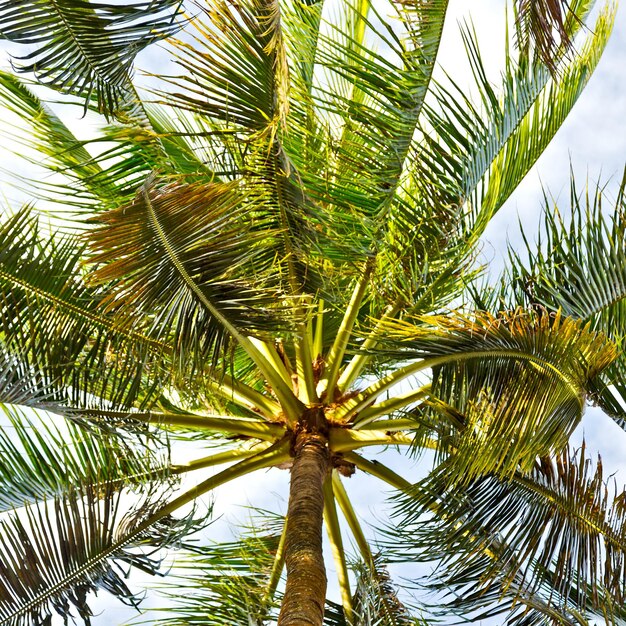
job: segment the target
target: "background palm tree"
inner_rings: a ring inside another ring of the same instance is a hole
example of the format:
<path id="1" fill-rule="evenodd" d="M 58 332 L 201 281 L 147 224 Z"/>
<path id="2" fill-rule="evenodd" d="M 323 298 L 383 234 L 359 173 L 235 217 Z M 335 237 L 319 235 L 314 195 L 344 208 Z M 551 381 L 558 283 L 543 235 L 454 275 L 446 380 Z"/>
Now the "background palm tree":
<path id="1" fill-rule="evenodd" d="M 6 39 L 35 46 L 15 67 L 101 119 L 98 138 L 80 142 L 35 87 L 11 73 L 0 74 L 0 99 L 29 126 L 23 138 L 55 176 L 32 184 L 44 199 L 55 204 L 52 233 L 30 205 L 14 212 L 0 228 L 0 395 L 10 426 L 0 438 L 3 483 L 0 560 L 0 624 L 51 623 L 53 614 L 89 619 L 89 592 L 102 587 L 130 603 L 138 602 L 125 583 L 126 564 L 157 572 L 164 548 L 174 550 L 177 606 L 155 623 L 418 624 L 420 611 L 401 603 L 385 568 L 390 561 L 441 560 L 433 585 L 448 593 L 438 610 L 477 618 L 503 614 L 507 624 L 586 624 L 600 614 L 608 623 L 622 623 L 626 542 L 623 505 L 583 453 L 566 450 L 587 401 L 595 401 L 623 425 L 623 298 L 626 294 L 623 195 L 607 218 L 600 210 L 601 191 L 584 203 L 573 189 L 571 225 L 548 210 L 543 243 L 524 260 L 512 253 L 509 270 L 498 286 L 482 287 L 476 258 L 479 236 L 551 140 L 589 79 L 611 32 L 615 7 L 606 5 L 588 30 L 589 2 L 519 3 L 513 38 L 499 88 L 487 81 L 474 31 L 464 28 L 465 45 L 479 96 L 474 105 L 454 82 L 432 80 L 447 2 L 393 2 L 383 9 L 368 2 L 209 2 L 190 6 L 189 16 L 172 0 L 126 3 L 26 0 L 0 3 L 0 30 Z M 236 543 L 200 545 L 189 540 L 209 519 L 202 497 L 235 478 L 276 465 L 291 469 L 288 520 L 266 513 Z M 350 501 L 348 476 L 364 471 L 398 492 L 389 538 L 372 548 Z M 130 76 L 135 54 L 155 40 L 165 40 L 176 64 L 171 73 L 153 77 L 152 93 L 140 98 Z M 364 457 L 367 446 L 387 446 L 407 455 L 434 449 L 432 469 L 422 481 Z M 322 529 L 326 527 L 337 568 L 341 605 L 327 601 Z M 212 454 L 174 464 L 169 448 L 189 441 L 216 447 Z M 175 479 L 222 464 L 227 466 L 192 487 Z M 358 561 L 351 564 L 342 545 L 346 529 L 358 548 Z"/>

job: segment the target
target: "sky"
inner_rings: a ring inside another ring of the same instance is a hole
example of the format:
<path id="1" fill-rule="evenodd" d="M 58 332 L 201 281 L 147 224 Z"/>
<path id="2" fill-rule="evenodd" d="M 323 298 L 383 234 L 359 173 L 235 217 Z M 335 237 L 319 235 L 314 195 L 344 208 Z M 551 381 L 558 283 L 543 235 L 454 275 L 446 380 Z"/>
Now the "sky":
<path id="1" fill-rule="evenodd" d="M 581 188 L 587 176 L 592 184 L 599 178 L 619 182 L 626 159 L 626 5 L 619 9 L 614 33 L 600 65 L 570 116 L 542 157 L 488 228 L 483 239 L 483 259 L 497 267 L 501 266 L 507 241 L 515 247 L 520 241 L 518 223 L 519 218 L 529 233 L 536 232 L 541 212 L 542 184 L 546 187 L 561 207 L 567 209 L 570 163 Z M 504 28 L 504 2 L 500 0 L 452 0 L 441 49 L 440 63 L 455 75 L 462 86 L 468 71 L 462 62 L 464 55 L 456 21 L 465 18 L 469 6 L 490 76 L 496 81 L 503 54 Z M 260 507 L 286 509 L 288 471 L 274 469 L 251 475 L 214 492 L 215 512 L 222 520 L 215 525 L 215 537 L 225 536 L 232 519 L 246 517 L 240 505 L 250 503 Z M 601 451 L 607 472 L 615 472 L 619 483 L 626 482 L 626 435 L 598 410 L 593 408 L 588 411 L 575 437 L 578 442 L 584 437 L 591 451 Z M 382 521 L 386 506 L 384 496 L 368 479 L 357 474 L 347 485 L 363 516 L 374 521 Z M 100 614 L 94 621 L 94 626 L 117 625 L 134 614 L 112 603 L 104 593 L 93 605 Z M 0 145 L 0 167 L 29 176 L 32 170 L 18 163 L 6 150 L 7 144 Z M 23 200 L 23 194 L 3 187 L 1 194 L 12 201 Z M 420 470 L 415 466 L 395 467 L 408 475 L 415 475 Z M 268 480 L 273 486 L 267 491 Z M 327 554 L 327 564 L 333 560 Z"/>

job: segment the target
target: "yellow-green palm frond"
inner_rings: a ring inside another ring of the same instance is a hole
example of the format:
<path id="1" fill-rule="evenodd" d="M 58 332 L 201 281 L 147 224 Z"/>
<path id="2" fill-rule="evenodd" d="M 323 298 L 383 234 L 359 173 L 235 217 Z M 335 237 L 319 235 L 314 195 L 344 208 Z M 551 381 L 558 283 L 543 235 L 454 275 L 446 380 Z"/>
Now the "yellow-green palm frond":
<path id="1" fill-rule="evenodd" d="M 561 309 L 564 313 L 587 323 L 594 329 L 607 335 L 620 348 L 620 354 L 593 390 L 593 399 L 623 427 L 626 422 L 619 398 L 626 398 L 626 390 L 622 382 L 626 373 L 626 364 L 622 355 L 624 337 L 626 333 L 626 256 L 625 239 L 626 225 L 624 181 L 620 184 L 615 199 L 608 198 L 606 189 L 599 186 L 579 193 L 572 179 L 568 211 L 552 206 L 545 197 L 544 220 L 536 246 L 525 233 L 524 237 L 527 259 L 523 259 L 520 253 L 509 250 L 509 267 L 503 278 L 502 287 L 498 292 L 503 299 L 516 302 L 524 306 L 542 306 L 549 310 Z M 614 207 L 610 215 L 605 212 L 607 201 Z"/>
<path id="2" fill-rule="evenodd" d="M 119 492 L 128 486 L 145 484 L 157 478 L 165 483 L 168 479 L 168 447 L 164 444 L 158 447 L 156 438 L 151 439 L 151 453 L 147 453 L 141 437 L 133 435 L 127 431 L 122 435 L 109 429 L 95 429 L 79 424 L 73 419 L 64 420 L 58 415 L 5 403 L 5 389 L 1 389 L 3 429 L 0 435 L 0 480 L 2 487 L 0 498 L 0 511 L 5 512 L 67 493 L 80 486 L 98 489 L 110 488 Z"/>
<path id="3" fill-rule="evenodd" d="M 528 472 L 536 458 L 563 449 L 582 416 L 590 384 L 616 357 L 615 347 L 604 337 L 580 322 L 545 312 L 529 313 L 519 312 L 497 315 L 479 314 L 469 317 L 443 317 L 423 318 L 415 325 L 408 322 L 390 322 L 387 326 L 389 333 L 401 339 L 405 358 L 421 358 L 415 365 L 404 366 L 409 371 L 432 367 L 433 378 L 428 403 L 432 407 L 434 424 L 440 414 L 440 423 L 437 427 L 440 450 L 450 461 L 450 479 L 464 484 L 476 477 L 493 473 L 509 477 L 520 469 Z"/>

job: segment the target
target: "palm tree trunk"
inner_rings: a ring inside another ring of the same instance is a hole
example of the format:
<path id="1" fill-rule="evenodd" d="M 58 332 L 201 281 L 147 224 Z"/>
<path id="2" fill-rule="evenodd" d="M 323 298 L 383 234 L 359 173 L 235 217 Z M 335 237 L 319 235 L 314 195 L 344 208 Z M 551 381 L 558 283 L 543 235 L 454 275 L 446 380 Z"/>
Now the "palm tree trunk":
<path id="1" fill-rule="evenodd" d="M 322 551 L 323 483 L 329 468 L 329 455 L 326 436 L 302 430 L 296 439 L 294 460 L 291 475 L 285 550 L 285 560 L 287 575 L 285 594 L 278 621 L 278 626 L 321 626 L 323 620 L 327 581 Z"/>

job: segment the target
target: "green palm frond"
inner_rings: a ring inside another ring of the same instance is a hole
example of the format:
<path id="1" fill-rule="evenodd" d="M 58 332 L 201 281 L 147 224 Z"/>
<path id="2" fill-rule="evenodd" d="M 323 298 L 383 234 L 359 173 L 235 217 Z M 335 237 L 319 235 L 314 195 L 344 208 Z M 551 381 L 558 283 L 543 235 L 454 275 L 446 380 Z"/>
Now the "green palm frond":
<path id="1" fill-rule="evenodd" d="M 561 309 L 564 315 L 587 321 L 617 342 L 624 336 L 624 328 L 620 323 L 619 305 L 626 297 L 626 269 L 624 260 L 626 223 L 626 199 L 624 195 L 624 181 L 621 185 L 611 213 L 606 215 L 602 205 L 607 201 L 604 190 L 598 186 L 584 194 L 577 191 L 573 178 L 571 182 L 569 209 L 566 213 L 550 205 L 549 199 L 545 197 L 544 222 L 535 247 L 525 234 L 525 247 L 528 258 L 525 262 L 519 253 L 509 248 L 510 274 L 507 278 L 515 291 L 515 297 L 526 305 L 541 305 L 550 310 Z"/>
<path id="2" fill-rule="evenodd" d="M 466 285 L 479 270 L 474 265 L 474 251 L 464 239 L 459 227 L 463 222 L 456 207 L 439 204 L 436 194 L 429 194 L 423 184 L 407 180 L 389 208 L 385 231 L 376 237 L 376 270 L 372 278 L 375 295 L 373 305 L 368 313 L 372 318 L 377 317 L 384 308 L 385 303 L 401 302 L 404 311 L 413 315 L 443 311 L 455 299 L 459 297 Z M 394 272 L 389 272 L 388 267 L 395 267 Z"/>
<path id="3" fill-rule="evenodd" d="M 158 142 L 165 158 L 160 159 L 159 171 L 182 174 L 187 182 L 193 182 L 207 176 L 216 182 L 227 180 L 234 175 L 234 166 L 221 142 L 214 139 L 214 129 L 205 119 L 172 106 L 154 103 L 150 103 L 145 106 L 150 125 L 150 129 L 142 134 L 135 128 L 129 132 L 129 140 L 136 140 L 140 148 L 149 141 L 153 143 Z"/>
<path id="4" fill-rule="evenodd" d="M 92 255 L 90 261 L 96 265 L 91 281 L 108 286 L 105 304 L 109 310 L 131 312 L 135 315 L 153 316 L 151 336 L 176 346 L 177 365 L 188 370 L 202 369 L 210 361 L 216 362 L 230 344 L 231 339 L 281 327 L 280 310 L 274 306 L 282 295 L 271 273 L 273 259 L 272 240 L 274 233 L 266 228 L 262 217 L 257 221 L 242 205 L 240 192 L 235 185 L 218 183 L 199 185 L 172 184 L 159 186 L 149 179 L 131 203 L 98 216 L 95 221 L 101 225 L 90 233 Z"/>
<path id="5" fill-rule="evenodd" d="M 448 179 L 449 193 L 469 203 L 469 227 L 475 237 L 481 233 L 491 217 L 503 204 L 527 173 L 548 144 L 574 105 L 600 59 L 611 32 L 616 8 L 608 4 L 600 14 L 592 31 L 573 57 L 562 61 L 561 78 L 557 81 L 541 63 L 522 58 L 516 62 L 509 59 L 500 93 L 496 92 L 487 79 L 475 35 L 469 30 L 465 30 L 465 43 L 484 111 L 480 111 L 466 96 L 464 90 L 454 84 L 449 88 L 440 86 L 436 92 L 437 105 L 429 112 L 430 124 L 439 138 L 425 136 L 431 147 L 422 151 L 422 158 L 442 182 Z M 588 3 L 580 2 L 575 6 L 579 19 L 583 19 L 589 9 Z M 582 22 L 574 21 L 574 28 L 579 29 Z"/>
<path id="6" fill-rule="evenodd" d="M 127 106 L 132 93 L 130 78 L 133 62 L 138 52 L 155 41 L 173 34 L 178 28 L 175 18 L 181 4 L 180 0 L 136 0 L 123 3 L 91 3 L 86 0 L 4 0 L 0 5 L 0 38 L 35 47 L 33 51 L 17 58 L 19 72 L 34 72 L 38 81 L 61 92 L 82 96 L 88 103 L 92 98 L 97 102 L 98 110 L 109 116 L 115 115 L 123 106 Z"/>
<path id="7" fill-rule="evenodd" d="M 325 196 L 342 209 L 357 210 L 371 219 L 382 218 L 400 182 L 429 85 L 437 54 L 447 7 L 446 1 L 412 4 L 393 2 L 391 7 L 401 27 L 398 32 L 391 27 L 371 2 L 341 2 L 336 11 L 341 14 L 321 32 L 317 45 L 316 61 L 323 70 L 314 93 L 316 107 L 339 120 L 340 135 L 331 155 L 331 175 L 326 177 Z M 352 24 L 352 28 L 345 29 L 345 23 Z"/>
<path id="8" fill-rule="evenodd" d="M 56 113 L 33 92 L 30 85 L 9 72 L 0 72 L 0 100 L 5 108 L 17 115 L 22 123 L 11 127 L 7 134 L 17 141 L 20 151 L 18 156 L 63 177 L 59 183 L 49 180 L 29 181 L 32 191 L 47 201 L 54 200 L 63 206 L 65 215 L 70 204 L 78 217 L 105 208 L 112 208 L 132 199 L 137 189 L 151 172 L 156 170 L 168 175 L 183 175 L 188 183 L 192 175 L 215 176 L 215 171 L 225 170 L 228 165 L 216 163 L 218 149 L 212 150 L 210 144 L 210 134 L 197 122 L 180 110 L 151 103 L 145 106 L 145 118 L 137 125 L 113 122 L 98 129 L 98 135 L 92 140 L 79 140 Z M 65 217 L 55 211 L 55 219 Z"/>
<path id="9" fill-rule="evenodd" d="M 522 626 L 548 623 L 587 625 L 594 616 L 601 616 L 610 624 L 621 624 L 624 616 L 622 606 L 625 591 L 626 548 L 624 494 L 617 493 L 604 479 L 600 460 L 595 464 L 586 456 L 584 447 L 576 453 L 564 452 L 551 459 L 540 459 L 529 474 L 517 473 L 505 482 L 492 475 L 473 482 L 464 490 L 448 489 L 444 475 L 435 473 L 407 494 L 397 497 L 398 532 L 389 546 L 397 560 L 441 560 L 438 570 L 439 581 L 433 586 L 450 598 L 450 609 L 474 620 L 506 615 L 506 625 Z M 428 519 L 421 516 L 430 511 Z"/>
<path id="10" fill-rule="evenodd" d="M 328 235 L 333 232 L 332 219 L 319 209 L 302 184 L 302 174 L 297 169 L 298 159 L 285 148 L 290 140 L 284 133 L 289 115 L 289 76 L 282 26 L 282 10 L 277 2 L 249 0 L 241 3 L 214 2 L 200 8 L 201 13 L 195 20 L 194 43 L 177 42 L 174 55 L 184 74 L 168 79 L 177 89 L 174 93 L 160 93 L 163 100 L 175 110 L 188 111 L 187 123 L 190 140 L 197 141 L 207 155 L 208 165 L 219 179 L 240 181 L 249 210 L 259 214 L 276 233 L 277 259 L 281 265 L 275 270 L 287 277 L 290 292 L 315 292 L 321 285 L 313 261 L 323 250 L 338 255 L 348 244 Z"/>
<path id="11" fill-rule="evenodd" d="M 168 451 L 164 445 L 160 455 L 154 448 L 155 441 L 151 442 L 149 455 L 138 437 L 125 433 L 124 437 L 109 432 L 89 430 L 59 416 L 24 410 L 17 406 L 3 405 L 2 410 L 8 423 L 0 429 L 0 512 L 22 506 L 27 503 L 48 498 L 71 491 L 79 485 L 109 485 L 120 489 L 126 484 L 139 484 L 156 478 L 167 479 Z"/>
<path id="12" fill-rule="evenodd" d="M 304 105 L 295 97 L 281 105 L 283 91 L 277 87 L 285 80 L 280 73 L 284 60 L 278 61 L 271 56 L 285 54 L 294 75 L 291 88 L 299 94 L 298 69 L 306 56 L 309 69 L 314 65 L 337 69 L 331 53 L 316 53 L 318 42 L 322 49 L 333 48 L 338 55 L 342 34 L 313 34 L 309 29 L 320 26 L 317 6 L 287 7 L 281 14 L 287 34 L 309 32 L 308 37 L 294 41 L 282 53 L 282 25 L 273 20 L 274 33 L 269 46 L 270 31 L 259 37 L 266 7 L 250 2 L 232 6 L 218 3 L 211 10 L 220 16 L 220 38 L 214 32 L 219 26 L 200 20 L 196 44 L 179 44 L 190 53 L 179 58 L 186 77 L 171 79 L 181 91 L 173 96 L 162 95 L 168 102 L 188 108 L 198 117 L 202 117 L 206 132 L 218 137 L 232 157 L 231 177 L 243 176 L 256 210 L 260 207 L 275 219 L 285 238 L 283 255 L 291 260 L 284 272 L 290 274 L 293 288 L 313 292 L 328 285 L 323 279 L 331 262 L 350 268 L 358 258 L 364 259 L 371 252 L 372 242 L 380 239 L 383 217 L 375 229 L 367 227 L 362 218 L 369 205 L 358 198 L 358 186 L 370 185 L 367 179 L 375 175 L 371 163 L 355 164 L 361 157 L 356 153 L 328 168 L 328 160 L 334 161 L 335 149 L 328 129 L 319 116 L 319 110 L 328 107 L 316 86 L 311 95 L 312 84 L 304 89 L 310 101 Z M 371 123 L 378 124 L 382 116 L 398 117 L 397 130 L 402 127 L 402 139 L 384 152 L 394 159 L 392 182 L 371 182 L 379 202 L 393 203 L 399 212 L 409 210 L 410 202 L 394 198 L 434 62 L 446 3 L 437 3 L 436 7 L 409 8 L 399 4 L 395 7 L 408 32 L 404 39 L 389 31 L 388 35 L 405 73 L 391 85 L 387 79 L 374 80 L 377 66 L 369 69 L 366 77 L 389 106 L 379 105 Z M 390 121 L 383 130 L 365 123 L 361 131 L 385 135 L 393 125 Z M 328 302 L 344 293 L 346 285 L 327 294 Z M 359 54 L 345 65 L 357 72 Z M 371 206 L 368 216 L 384 212 L 384 207 Z M 356 183 L 346 184 L 347 171 L 353 171 Z M 277 107 L 289 107 L 284 123 Z M 242 152 L 239 136 L 247 137 L 246 150 Z M 236 51 L 236 63 L 224 62 Z M 274 131 L 265 130 L 273 121 L 277 124 Z M 336 109 L 345 113 L 343 104 Z M 407 250 L 413 241 L 402 246 Z M 302 50 L 305 43 L 313 47 Z M 197 120 L 194 127 L 201 133 Z"/>
<path id="13" fill-rule="evenodd" d="M 264 511 L 264 517 L 256 521 L 257 527 L 244 528 L 236 541 L 210 544 L 196 547 L 188 545 L 176 556 L 172 568 L 170 581 L 155 585 L 155 589 L 169 604 L 164 617 L 158 617 L 159 609 L 153 609 L 148 614 L 151 626 L 181 626 L 185 625 L 222 626 L 229 624 L 236 626 L 261 626 L 272 623 L 275 618 L 280 599 L 280 593 L 273 597 L 267 595 L 270 574 L 279 542 L 284 521 L 282 517 Z M 135 623 L 145 623 L 145 615 Z"/>
<path id="14" fill-rule="evenodd" d="M 88 486 L 83 488 L 76 487 L 71 493 L 48 501 L 31 505 L 0 520 L 0 530 L 3 540 L 0 550 L 0 624 L 8 626 L 25 626 L 31 624 L 50 624 L 53 615 L 72 616 L 74 609 L 85 624 L 89 624 L 92 613 L 88 604 L 88 595 L 95 590 L 104 589 L 128 604 L 137 605 L 139 598 L 134 595 L 125 582 L 129 565 L 154 574 L 159 569 L 158 549 L 175 544 L 199 524 L 190 517 L 179 519 L 165 517 L 148 528 L 143 528 L 142 521 L 160 502 L 158 494 L 149 494 L 128 510 L 129 494 L 116 493 L 109 487 Z"/>
<path id="15" fill-rule="evenodd" d="M 434 65 L 447 5 L 444 1 L 410 6 L 399 2 L 391 5 L 399 26 L 397 30 L 390 27 L 370 2 L 345 2 L 338 4 L 320 26 L 310 10 L 298 9 L 285 17 L 288 32 L 303 33 L 312 46 L 301 55 L 298 47 L 292 51 L 292 64 L 296 69 L 293 89 L 295 94 L 282 141 L 290 160 L 294 165 L 306 196 L 325 210 L 331 218 L 325 227 L 336 233 L 335 240 L 350 243 L 349 254 L 329 259 L 343 264 L 342 273 L 354 268 L 357 260 L 364 262 L 381 249 L 396 261 L 402 250 L 407 257 L 415 241 L 410 230 L 406 242 L 390 242 L 406 222 L 426 224 L 435 205 L 443 223 L 446 219 L 433 194 L 421 189 L 421 197 L 415 202 L 416 187 L 402 178 L 411 155 L 414 135 Z M 298 73 L 302 62 L 307 67 L 304 87 L 298 83 Z M 315 35 L 311 30 L 313 24 L 320 29 Z M 388 259 L 381 257 L 380 266 Z"/>
<path id="16" fill-rule="evenodd" d="M 23 378 L 18 383 L 32 391 L 31 404 L 48 407 L 94 406 L 103 402 L 108 409 L 115 406 L 122 408 L 147 401 L 154 392 L 154 384 L 167 378 L 167 347 L 142 335 L 140 327 L 130 328 L 132 320 L 114 320 L 102 312 L 100 305 L 101 294 L 85 285 L 81 275 L 81 254 L 84 246 L 73 237 L 48 238 L 35 213 L 27 207 L 4 221 L 0 228 L 0 315 L 2 371 L 9 373 L 12 369 Z M 5 401 L 23 402 L 9 397 Z"/>
<path id="17" fill-rule="evenodd" d="M 556 315 L 517 312 L 493 317 L 487 314 L 478 314 L 471 318 L 430 318 L 423 321 L 433 324 L 430 328 L 405 322 L 390 322 L 387 326 L 389 332 L 403 338 L 407 357 L 421 357 L 422 361 L 405 367 L 417 371 L 424 367 L 432 367 L 433 375 L 429 401 L 435 422 L 437 414 L 441 414 L 440 446 L 455 459 L 451 469 L 453 480 L 465 482 L 475 477 L 493 472 L 510 476 L 521 467 L 526 471 L 531 469 L 535 458 L 563 448 L 582 416 L 588 384 L 616 357 L 615 349 L 607 340 L 579 322 Z M 446 420 L 454 425 L 452 433 L 444 433 Z"/>
<path id="18" fill-rule="evenodd" d="M 83 144 L 95 154 L 90 163 L 94 170 L 91 177 L 73 175 L 72 165 L 67 163 L 67 169 L 59 170 L 71 179 L 76 177 L 78 183 L 88 187 L 87 192 L 92 201 L 90 205 L 83 207 L 83 213 L 87 218 L 96 211 L 110 210 L 132 201 L 137 191 L 155 171 L 164 177 L 181 178 L 187 183 L 202 182 L 208 180 L 219 181 L 221 172 L 231 166 L 222 163 L 218 155 L 219 149 L 212 151 L 205 140 L 209 137 L 201 125 L 189 120 L 188 114 L 175 108 L 151 103 L 145 104 L 142 118 L 131 123 L 118 123 L 114 121 L 100 129 L 97 137 Z M 57 195 L 67 194 L 67 186 L 62 186 Z M 63 161 L 63 152 L 55 155 Z"/>
<path id="19" fill-rule="evenodd" d="M 79 140 L 56 113 L 32 90 L 32 85 L 7 72 L 0 72 L 0 100 L 5 108 L 18 116 L 21 123 L 12 125 L 6 134 L 17 143 L 17 156 L 53 173 L 54 177 L 45 176 L 35 182 L 29 179 L 29 192 L 39 199 L 56 202 L 63 207 L 63 211 L 54 211 L 54 218 L 64 224 L 98 210 L 118 206 L 125 198 L 129 201 L 152 170 L 159 169 L 169 173 L 172 169 L 171 160 L 178 164 L 181 158 L 173 149 L 166 151 L 165 146 L 176 145 L 176 135 L 170 140 L 161 137 L 161 133 L 167 137 L 173 135 L 157 126 L 157 130 L 145 123 L 135 126 L 128 124 L 114 124 L 98 129 L 99 135 L 92 140 Z M 173 171 L 182 172 L 176 166 Z M 201 166 L 196 162 L 196 170 Z"/>

